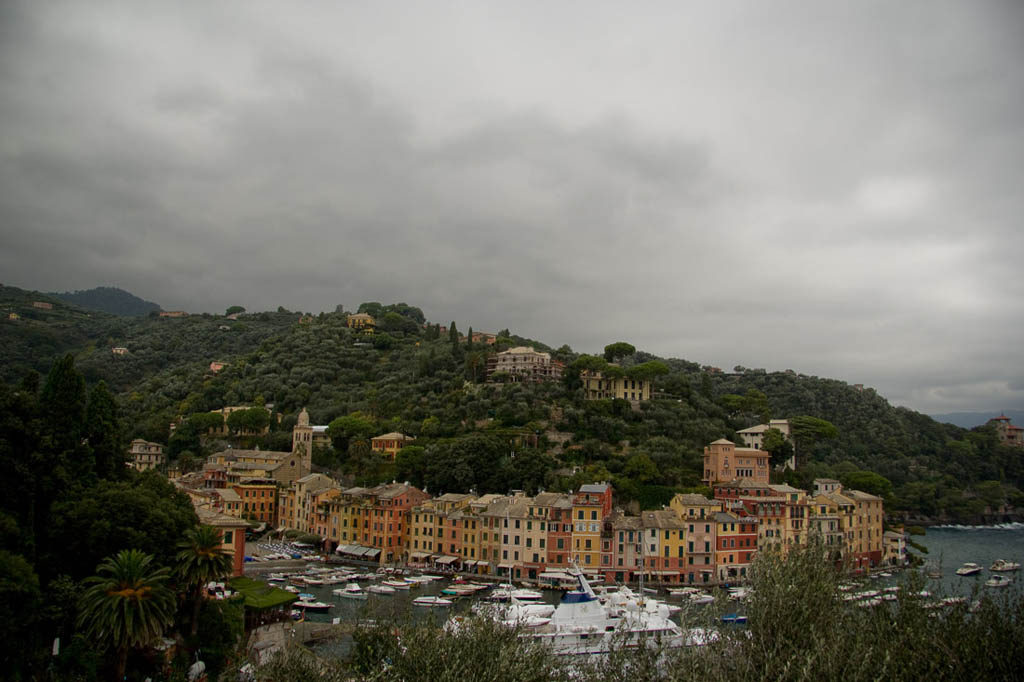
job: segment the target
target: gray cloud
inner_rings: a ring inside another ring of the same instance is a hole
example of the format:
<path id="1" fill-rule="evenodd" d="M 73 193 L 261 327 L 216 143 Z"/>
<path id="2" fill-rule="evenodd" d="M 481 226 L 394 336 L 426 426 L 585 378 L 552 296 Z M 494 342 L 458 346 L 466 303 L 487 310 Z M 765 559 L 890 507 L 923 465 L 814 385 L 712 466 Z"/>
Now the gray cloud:
<path id="1" fill-rule="evenodd" d="M 1024 58 L 1018 3 L 918 2 L 823 6 L 818 3 L 663 3 L 628 12 L 615 3 L 591 3 L 585 15 L 567 6 L 375 6 L 181 3 L 6 3 L 0 10 L 0 262 L 5 282 L 48 290 L 116 284 L 172 309 L 219 310 L 231 304 L 316 311 L 368 300 L 407 300 L 436 320 L 522 334 L 591 352 L 618 338 L 653 352 L 715 365 L 784 368 L 871 385 L 895 402 L 929 412 L 1020 407 L 1021 368 L 1020 182 L 1024 152 L 1024 86 L 1015 71 Z"/>

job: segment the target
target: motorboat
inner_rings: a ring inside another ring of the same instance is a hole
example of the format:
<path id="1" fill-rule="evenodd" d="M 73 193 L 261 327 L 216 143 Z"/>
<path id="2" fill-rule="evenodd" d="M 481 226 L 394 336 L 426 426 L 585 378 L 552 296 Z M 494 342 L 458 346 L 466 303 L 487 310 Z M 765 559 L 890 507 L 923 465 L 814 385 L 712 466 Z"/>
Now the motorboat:
<path id="1" fill-rule="evenodd" d="M 347 584 L 345 588 L 336 589 L 331 592 L 335 595 L 343 598 L 354 599 L 367 599 L 367 594 L 355 581 Z"/>
<path id="2" fill-rule="evenodd" d="M 381 581 L 381 586 L 386 586 L 396 590 L 408 590 L 415 585 L 420 583 L 410 582 L 405 580 L 389 579 Z"/>
<path id="3" fill-rule="evenodd" d="M 613 606 L 603 605 L 583 574 L 577 569 L 575 576 L 578 582 L 577 588 L 566 593 L 552 615 L 549 623 L 529 630 L 524 636 L 550 647 L 555 655 L 602 654 L 620 646 L 635 647 L 647 641 L 669 648 L 682 647 L 686 642 L 686 635 L 679 625 L 670 620 L 667 608 L 656 603 L 649 607 L 639 600 L 625 600 L 621 610 Z"/>
<path id="4" fill-rule="evenodd" d="M 397 591 L 395 588 L 390 586 L 381 584 L 382 585 L 372 585 L 367 588 L 366 592 L 368 593 L 382 595 L 394 595 Z"/>
<path id="5" fill-rule="evenodd" d="M 1008 561 L 1001 559 L 997 559 L 992 565 L 989 570 L 995 572 L 1010 572 L 1020 570 L 1020 564 L 1015 562 Z"/>
<path id="6" fill-rule="evenodd" d="M 749 596 L 750 592 L 749 588 L 741 587 L 734 587 L 728 589 L 729 600 L 744 601 Z"/>
<path id="7" fill-rule="evenodd" d="M 726 624 L 745 624 L 747 621 L 747 616 L 735 613 L 730 613 L 722 616 L 721 621 Z"/>
<path id="8" fill-rule="evenodd" d="M 509 584 L 496 589 L 486 598 L 490 601 L 501 602 L 509 601 L 511 599 L 516 599 L 520 601 L 530 601 L 534 602 L 539 601 L 543 598 L 542 592 L 523 588 L 513 589 Z"/>
<path id="9" fill-rule="evenodd" d="M 985 581 L 985 587 L 1001 588 L 1009 586 L 1012 582 L 1012 579 L 999 574 L 991 576 L 988 580 Z"/>
<path id="10" fill-rule="evenodd" d="M 699 594 L 700 592 L 699 588 L 693 587 L 684 587 L 682 588 L 668 588 L 667 591 L 670 596 L 681 597 L 688 597 L 693 594 Z"/>
<path id="11" fill-rule="evenodd" d="M 967 562 L 955 571 L 957 575 L 964 576 L 976 575 L 982 571 L 982 566 L 972 562 Z"/>
<path id="12" fill-rule="evenodd" d="M 300 609 L 307 611 L 318 612 L 325 612 L 331 608 L 333 604 L 319 601 L 308 601 L 300 600 L 293 603 L 293 608 Z"/>
<path id="13" fill-rule="evenodd" d="M 714 596 L 710 594 L 702 592 L 690 594 L 688 598 L 691 603 L 695 605 L 702 605 L 709 604 L 714 602 Z"/>
<path id="14" fill-rule="evenodd" d="M 435 596 L 421 596 L 423 597 L 418 597 L 412 600 L 413 604 L 418 606 L 435 607 L 446 607 L 451 606 L 453 602 L 451 600 Z"/>

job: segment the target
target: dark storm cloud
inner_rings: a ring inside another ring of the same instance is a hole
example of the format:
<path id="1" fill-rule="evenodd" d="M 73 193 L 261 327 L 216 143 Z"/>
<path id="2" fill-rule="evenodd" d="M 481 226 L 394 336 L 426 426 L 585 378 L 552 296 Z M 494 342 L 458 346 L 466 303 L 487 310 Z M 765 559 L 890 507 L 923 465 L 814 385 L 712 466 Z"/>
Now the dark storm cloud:
<path id="1" fill-rule="evenodd" d="M 1019 5 L 944 3 L 662 3 L 637 12 L 594 2 L 585 14 L 558 4 L 387 6 L 99 2 L 95 3 L 8 3 L 0 9 L 0 262 L 5 282 L 46 290 L 116 284 L 172 309 L 219 310 L 231 304 L 316 311 L 368 300 L 407 300 L 438 321 L 517 333 L 590 352 L 621 338 L 653 352 L 715 365 L 784 368 L 872 385 L 897 402 L 935 412 L 1020 406 L 1024 374 L 1021 369 L 1020 182 L 1024 152 L 1024 87 L 1015 70 L 1024 60 Z"/>

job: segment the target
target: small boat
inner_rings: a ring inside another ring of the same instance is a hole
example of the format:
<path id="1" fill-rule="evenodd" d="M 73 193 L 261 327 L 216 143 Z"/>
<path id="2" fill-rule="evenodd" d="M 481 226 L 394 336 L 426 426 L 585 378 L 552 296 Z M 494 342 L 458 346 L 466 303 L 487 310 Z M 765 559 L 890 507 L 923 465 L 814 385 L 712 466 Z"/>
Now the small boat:
<path id="1" fill-rule="evenodd" d="M 1020 563 L 1012 562 L 1001 559 L 997 559 L 992 565 L 989 570 L 995 572 L 1010 572 L 1020 570 Z"/>
<path id="2" fill-rule="evenodd" d="M 381 585 L 397 589 L 408 590 L 417 583 L 413 583 L 403 580 L 397 580 L 390 579 L 381 581 Z"/>
<path id="3" fill-rule="evenodd" d="M 733 588 L 729 588 L 728 593 L 730 600 L 743 601 L 749 596 L 750 592 L 749 588 L 741 587 L 735 587 Z"/>
<path id="4" fill-rule="evenodd" d="M 1012 579 L 1002 575 L 994 575 L 984 582 L 987 587 L 1000 588 L 1009 586 L 1012 582 Z"/>
<path id="5" fill-rule="evenodd" d="M 976 575 L 982 571 L 982 566 L 972 562 L 967 562 L 955 571 L 957 575 L 964 576 Z"/>
<path id="6" fill-rule="evenodd" d="M 700 605 L 712 603 L 714 602 L 714 597 L 713 595 L 701 592 L 702 593 L 692 594 L 689 597 L 690 602 L 696 605 Z"/>
<path id="7" fill-rule="evenodd" d="M 388 595 L 393 595 L 398 591 L 393 587 L 381 584 L 382 585 L 372 585 L 368 587 L 366 591 L 373 594 Z"/>
<path id="8" fill-rule="evenodd" d="M 337 596 L 344 598 L 357 599 L 366 599 L 367 595 L 357 583 L 351 582 L 344 588 L 332 590 L 332 593 Z"/>
<path id="9" fill-rule="evenodd" d="M 303 601 L 301 600 L 294 603 L 293 607 L 307 611 L 324 612 L 331 608 L 332 604 L 318 601 Z"/>
<path id="10" fill-rule="evenodd" d="M 730 613 L 722 616 L 721 619 L 722 622 L 728 624 L 745 624 L 747 621 L 747 616 L 734 613 Z"/>
<path id="11" fill-rule="evenodd" d="M 450 600 L 435 596 L 421 596 L 423 597 L 418 597 L 412 600 L 413 604 L 418 606 L 435 607 L 446 607 L 451 606 L 453 602 Z"/>
<path id="12" fill-rule="evenodd" d="M 691 595 L 700 593 L 700 589 L 693 587 L 685 587 L 681 588 L 668 588 L 667 591 L 670 596 L 681 597 L 688 597 Z"/>

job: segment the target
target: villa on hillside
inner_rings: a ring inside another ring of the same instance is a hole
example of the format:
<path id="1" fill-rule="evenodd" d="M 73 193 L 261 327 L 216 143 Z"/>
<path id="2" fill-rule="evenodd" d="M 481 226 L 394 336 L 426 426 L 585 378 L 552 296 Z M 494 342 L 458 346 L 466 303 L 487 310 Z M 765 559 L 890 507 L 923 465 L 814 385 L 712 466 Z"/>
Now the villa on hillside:
<path id="1" fill-rule="evenodd" d="M 635 403 L 651 399 L 651 381 L 631 379 L 627 377 L 605 377 L 601 372 L 594 370 L 584 370 L 580 373 L 586 400 L 609 399 L 622 399 Z"/>
<path id="2" fill-rule="evenodd" d="M 166 460 L 164 452 L 164 446 L 158 443 L 148 442 L 143 439 L 134 439 L 130 444 L 129 455 L 131 460 L 130 465 L 138 471 L 145 471 L 162 467 Z"/>
<path id="3" fill-rule="evenodd" d="M 550 353 L 538 352 L 532 347 L 519 346 L 498 353 L 487 360 L 487 376 L 489 380 L 497 373 L 502 372 L 508 375 L 514 381 L 537 381 L 560 380 L 564 367 L 563 363 L 552 359 Z"/>
<path id="4" fill-rule="evenodd" d="M 1015 426 L 1011 422 L 1010 418 L 1001 414 L 1000 416 L 990 419 L 987 423 L 994 426 L 1000 439 L 1001 444 L 1013 447 L 1024 448 L 1024 427 Z"/>
<path id="5" fill-rule="evenodd" d="M 371 438 L 371 450 L 384 454 L 389 460 L 394 460 L 398 451 L 406 445 L 415 441 L 415 438 L 398 432 L 392 432 Z"/>
<path id="6" fill-rule="evenodd" d="M 749 479 L 752 483 L 769 484 L 769 462 L 770 456 L 767 452 L 750 448 L 737 448 L 734 443 L 726 439 L 719 439 L 704 448 L 704 475 L 701 481 L 706 485 L 710 486 L 717 482 L 726 482 L 742 479 Z"/>

